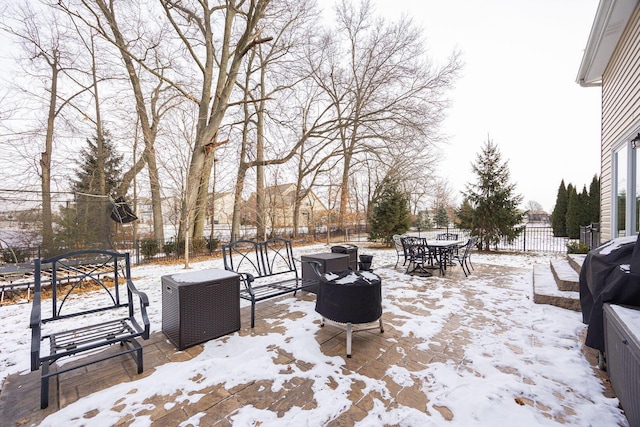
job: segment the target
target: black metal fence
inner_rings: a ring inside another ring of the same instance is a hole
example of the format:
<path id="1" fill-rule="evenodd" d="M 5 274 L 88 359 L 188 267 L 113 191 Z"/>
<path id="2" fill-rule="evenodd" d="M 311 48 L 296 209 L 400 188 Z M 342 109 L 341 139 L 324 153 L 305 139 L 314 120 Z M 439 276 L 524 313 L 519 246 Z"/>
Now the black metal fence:
<path id="1" fill-rule="evenodd" d="M 552 227 L 545 225 L 535 225 L 521 225 L 522 232 L 512 243 L 502 239 L 497 246 L 491 248 L 492 250 L 514 252 L 533 252 L 556 253 L 567 253 L 567 246 L 572 240 L 565 237 L 554 237 Z M 455 228 L 431 228 L 413 230 L 409 233 L 430 239 L 436 239 L 438 234 L 447 233 L 457 234 L 462 239 L 469 236 L 469 231 Z"/>
<path id="2" fill-rule="evenodd" d="M 44 254 L 40 247 L 3 247 L 0 261 L 0 304 L 4 303 L 6 298 L 15 300 L 16 294 L 21 299 L 29 300 L 30 296 L 29 292 L 32 286 L 33 259 L 52 254 Z M 552 227 L 528 225 L 522 227 L 522 234 L 512 242 L 501 241 L 494 249 L 499 251 L 518 252 L 537 252 L 567 254 L 567 244 L 573 241 L 565 237 L 554 237 Z M 143 240 L 113 242 L 114 249 L 130 253 L 132 262 L 136 264 L 177 260 L 182 259 L 185 255 L 185 242 L 172 239 L 161 241 L 142 239 Z M 327 230 L 315 230 L 311 233 L 299 233 L 294 238 L 288 230 L 276 234 L 282 237 L 293 239 L 295 243 L 302 244 L 314 242 L 326 242 L 332 244 L 346 242 L 355 243 L 367 240 L 367 229 L 356 229 L 342 230 L 332 229 L 327 234 Z M 221 246 L 229 241 L 219 234 L 221 240 L 211 237 L 191 240 L 189 246 L 189 257 L 194 258 L 212 256 L 220 256 Z M 439 234 L 446 233 L 457 234 L 459 239 L 463 239 L 469 236 L 469 231 L 453 228 L 431 228 L 427 229 L 414 229 L 407 233 L 435 240 Z M 596 242 L 599 238 L 593 227 L 586 233 Z M 245 238 L 252 237 L 246 234 Z M 60 253 L 66 251 L 59 249 Z"/>
<path id="3" fill-rule="evenodd" d="M 515 252 L 533 252 L 567 253 L 567 244 L 573 241 L 565 237 L 554 237 L 552 228 L 548 226 L 537 226 L 527 225 L 522 227 L 522 232 L 513 242 L 501 241 L 492 250 Z M 133 263 L 139 264 L 148 262 L 170 260 L 183 258 L 185 254 L 185 242 L 172 239 L 161 241 L 149 239 L 142 239 L 134 241 L 124 241 L 112 242 L 115 250 L 131 253 Z M 291 239 L 300 244 L 325 241 L 329 243 L 367 241 L 367 229 L 358 229 L 322 231 L 315 230 L 311 233 L 298 233 L 295 237 L 288 231 L 284 231 L 275 235 Z M 43 253 L 39 246 L 23 247 L 2 247 L 1 253 L 2 257 L 0 265 L 30 263 L 33 259 L 48 255 Z M 220 253 L 220 246 L 228 242 L 228 238 L 220 237 L 225 240 L 208 237 L 190 240 L 189 257 L 213 256 Z M 469 231 L 450 227 L 444 228 L 412 229 L 408 234 L 416 235 L 430 239 L 436 239 L 438 234 L 445 233 L 457 234 L 461 239 L 469 236 Z M 585 228 L 584 235 L 592 247 L 596 247 L 600 237 L 596 227 Z M 242 238 L 251 238 L 249 235 Z"/>

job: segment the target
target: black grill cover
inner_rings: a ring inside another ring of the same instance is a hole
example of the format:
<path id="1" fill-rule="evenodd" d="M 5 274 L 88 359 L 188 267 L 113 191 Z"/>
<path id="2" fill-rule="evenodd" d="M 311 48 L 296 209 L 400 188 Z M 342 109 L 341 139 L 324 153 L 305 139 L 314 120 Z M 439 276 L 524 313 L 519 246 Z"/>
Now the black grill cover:
<path id="1" fill-rule="evenodd" d="M 613 240 L 589 252 L 584 262 L 579 276 L 580 294 L 580 300 L 583 322 L 588 325 L 585 345 L 605 352 L 604 337 L 603 312 L 603 304 L 607 302 L 635 306 L 640 306 L 640 239 L 633 237 L 626 237 Z"/>
<path id="2" fill-rule="evenodd" d="M 321 277 L 318 290 L 315 310 L 324 317 L 335 322 L 356 324 L 373 322 L 379 319 L 382 314 L 381 280 L 378 276 L 370 272 L 347 271 L 337 274 L 328 273 Z"/>

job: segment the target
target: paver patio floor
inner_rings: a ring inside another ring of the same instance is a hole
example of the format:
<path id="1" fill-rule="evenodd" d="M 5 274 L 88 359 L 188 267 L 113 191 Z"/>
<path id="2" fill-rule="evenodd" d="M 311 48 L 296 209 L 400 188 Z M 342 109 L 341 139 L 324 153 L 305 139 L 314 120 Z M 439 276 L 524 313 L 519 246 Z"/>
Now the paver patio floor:
<path id="1" fill-rule="evenodd" d="M 473 366 L 467 366 L 464 349 L 474 333 L 485 327 L 480 320 L 473 324 L 474 332 L 460 322 L 468 315 L 467 309 L 450 315 L 438 334 L 426 346 L 419 338 L 401 332 L 396 319 L 383 313 L 385 328 L 383 335 L 377 330 L 357 332 L 353 338 L 353 358 L 345 359 L 344 372 L 352 372 L 386 382 L 389 394 L 365 393 L 357 381 L 352 384 L 349 396 L 350 406 L 326 426 L 347 426 L 363 419 L 377 400 L 390 407 L 401 405 L 424 411 L 429 397 L 418 384 L 397 384 L 385 373 L 391 365 L 404 367 L 411 372 L 420 371 L 430 364 L 440 362 L 457 365 L 459 369 L 474 370 Z M 134 362 L 128 357 L 112 359 L 60 375 L 59 380 L 51 379 L 50 406 L 44 410 L 39 409 L 39 372 L 9 375 L 4 383 L 0 397 L 0 419 L 3 426 L 39 425 L 44 418 L 93 393 L 121 383 L 129 383 L 134 391 L 139 380 L 153 374 L 156 369 L 170 362 L 188 363 L 203 352 L 203 345 L 197 345 L 180 352 L 166 338 L 158 326 L 149 340 L 143 341 L 145 373 L 137 375 Z M 136 416 L 149 416 L 155 426 L 177 426 L 199 413 L 199 425 L 232 425 L 232 415 L 240 408 L 247 405 L 281 414 L 295 407 L 305 410 L 312 409 L 319 403 L 314 399 L 313 381 L 293 375 L 282 387 L 272 389 L 268 380 L 250 382 L 229 388 L 223 383 L 197 391 L 205 396 L 197 400 L 177 399 L 177 394 L 155 394 L 136 414 L 125 410 L 116 425 L 128 426 Z M 259 303 L 256 313 L 256 327 L 252 330 L 249 326 L 249 307 L 242 308 L 240 336 L 259 336 L 274 332 L 279 326 L 264 319 L 284 319 L 299 316 L 297 312 L 289 313 L 287 304 L 279 304 L 275 300 Z M 321 328 L 318 316 L 315 337 L 324 355 L 345 357 L 345 331 L 328 325 Z M 279 350 L 278 357 L 272 362 L 282 366 L 281 371 L 291 370 L 292 365 L 303 371 L 314 369 L 311 364 L 297 361 L 284 350 Z M 477 265 L 474 274 L 499 280 L 501 267 Z M 454 418 L 455 414 L 446 406 L 433 406 L 446 421 Z M 87 408 L 84 417 L 87 425 L 93 425 L 91 419 L 95 414 L 90 399 L 85 399 Z M 593 369 L 604 385 L 604 394 L 614 396 L 605 374 Z M 469 298 L 472 305 L 468 309 L 477 312 L 483 310 L 482 298 Z M 592 366 L 596 365 L 596 354 L 587 347 L 582 350 Z M 403 309 L 409 313 L 424 310 L 424 306 L 414 306 L 408 299 Z M 461 280 L 465 277 L 458 267 L 447 275 L 452 280 Z M 556 422 L 563 423 L 563 417 L 571 415 L 571 408 L 566 408 L 566 414 L 549 414 Z M 315 294 L 302 293 L 297 298 L 311 302 L 315 300 Z M 521 404 L 535 406 L 535 402 L 524 399 Z M 517 367 L 504 367 L 517 373 Z M 425 287 L 431 278 L 424 278 Z M 338 386 L 329 382 L 327 388 Z"/>

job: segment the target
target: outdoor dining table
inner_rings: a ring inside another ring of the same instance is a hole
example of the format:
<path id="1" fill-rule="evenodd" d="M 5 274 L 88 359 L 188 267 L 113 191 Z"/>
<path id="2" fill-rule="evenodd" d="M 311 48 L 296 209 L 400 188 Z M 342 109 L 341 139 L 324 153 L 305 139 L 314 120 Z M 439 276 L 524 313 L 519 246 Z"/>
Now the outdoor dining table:
<path id="1" fill-rule="evenodd" d="M 441 276 L 445 275 L 447 267 L 455 250 L 465 243 L 465 240 L 430 240 L 413 236 L 407 236 L 401 240 L 409 262 L 406 273 L 413 274 L 417 273 L 426 276 L 432 275 L 425 269 L 434 268 L 438 268 Z"/>
<path id="2" fill-rule="evenodd" d="M 441 275 L 444 276 L 450 259 L 450 256 L 455 249 L 465 244 L 466 240 L 427 240 L 426 244 L 429 249 L 433 250 L 435 258 L 438 264 L 439 270 Z"/>

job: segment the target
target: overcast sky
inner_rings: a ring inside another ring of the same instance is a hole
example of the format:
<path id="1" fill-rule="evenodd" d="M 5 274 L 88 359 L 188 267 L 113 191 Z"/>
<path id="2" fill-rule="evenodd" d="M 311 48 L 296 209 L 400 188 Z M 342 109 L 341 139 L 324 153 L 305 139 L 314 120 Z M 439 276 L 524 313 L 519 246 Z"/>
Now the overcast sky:
<path id="1" fill-rule="evenodd" d="M 498 146 L 504 160 L 508 161 L 512 182 L 516 183 L 517 192 L 523 195 L 525 204 L 532 200 L 539 202 L 549 213 L 553 208 L 561 180 L 576 185 L 580 191 L 585 184 L 588 188 L 594 174 L 600 174 L 600 88 L 582 88 L 575 81 L 597 7 L 598 0 L 446 0 L 374 0 L 378 11 L 389 17 L 405 12 L 424 28 L 429 52 L 434 60 L 443 61 L 454 48 L 461 50 L 464 69 L 451 95 L 452 105 L 443 129 L 450 141 L 446 147 L 447 157 L 441 164 L 440 172 L 457 194 L 464 189 L 466 183 L 476 180 L 470 167 L 489 136 Z"/>
<path id="2" fill-rule="evenodd" d="M 461 51 L 464 68 L 450 96 L 452 106 L 442 129 L 449 139 L 439 172 L 458 196 L 468 182 L 476 181 L 470 167 L 489 136 L 499 147 L 503 160 L 507 160 L 516 191 L 524 197 L 524 202 L 537 201 L 550 213 L 554 205 L 558 187 L 562 179 L 582 189 L 583 184 L 588 187 L 594 174 L 600 175 L 600 88 L 582 88 L 575 81 L 597 6 L 598 0 L 403 0 L 373 0 L 380 14 L 392 18 L 407 12 L 424 29 L 429 53 L 435 61 L 443 62 L 454 49 Z M 6 52 L 0 52 L 1 62 L 8 66 Z"/>

